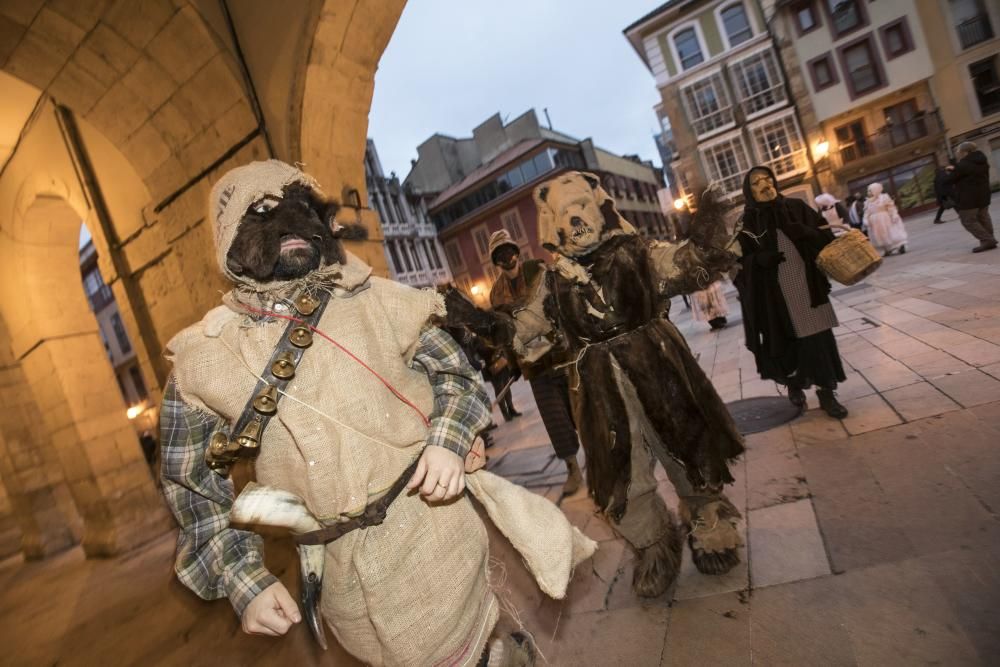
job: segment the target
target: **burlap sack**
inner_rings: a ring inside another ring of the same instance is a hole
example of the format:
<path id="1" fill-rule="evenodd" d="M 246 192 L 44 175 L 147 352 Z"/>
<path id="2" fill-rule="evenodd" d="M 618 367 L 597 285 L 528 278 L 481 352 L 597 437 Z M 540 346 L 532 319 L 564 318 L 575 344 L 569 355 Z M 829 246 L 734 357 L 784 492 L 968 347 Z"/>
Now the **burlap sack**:
<path id="1" fill-rule="evenodd" d="M 597 543 L 581 533 L 551 501 L 491 473 L 482 470 L 467 477 L 467 488 L 484 507 L 491 520 L 523 557 L 528 568 L 543 592 L 557 600 L 564 597 L 575 566 L 593 555 L 597 548 Z"/>
<path id="2" fill-rule="evenodd" d="M 389 520 L 381 526 L 351 534 L 328 547 L 322 611 L 344 648 L 371 665 L 460 664 L 481 651 L 497 617 L 497 603 L 486 581 L 487 539 L 483 525 L 467 500 L 432 509 L 420 499 L 402 497 L 395 502 Z M 258 482 L 299 494 L 316 517 L 329 522 L 345 513 L 355 513 L 392 484 L 422 448 L 427 429 L 420 416 L 399 401 L 376 378 L 334 346 L 318 339 L 305 355 L 269 428 L 256 465 Z M 427 415 L 433 410 L 433 394 L 425 373 L 406 366 L 426 321 L 443 308 L 438 294 L 371 277 L 365 289 L 335 293 L 318 327 L 365 361 Z M 232 422 L 240 414 L 285 325 L 281 321 L 254 325 L 246 318 L 213 311 L 205 321 L 181 333 L 169 344 L 178 388 L 186 401 Z"/>

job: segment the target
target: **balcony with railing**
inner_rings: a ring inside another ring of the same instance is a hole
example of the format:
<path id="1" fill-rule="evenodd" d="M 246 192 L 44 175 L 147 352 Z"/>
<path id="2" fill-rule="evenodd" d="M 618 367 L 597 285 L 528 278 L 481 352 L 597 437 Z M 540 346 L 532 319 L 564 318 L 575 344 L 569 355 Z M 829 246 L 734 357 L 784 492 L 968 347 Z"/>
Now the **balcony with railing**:
<path id="1" fill-rule="evenodd" d="M 867 160 L 910 145 L 922 140 L 927 140 L 937 137 L 943 133 L 943 126 L 937 111 L 921 111 L 912 118 L 902 122 L 888 123 L 872 134 L 841 143 L 835 150 L 831 150 L 830 158 L 834 169 L 840 169 L 857 166 Z"/>
<path id="2" fill-rule="evenodd" d="M 808 170 L 809 166 L 807 160 L 805 148 L 797 151 L 780 154 L 772 157 L 763 161 L 764 165 L 770 168 L 779 179 L 802 173 Z"/>
<path id="3" fill-rule="evenodd" d="M 730 125 L 734 122 L 733 108 L 730 106 L 725 106 L 711 113 L 692 119 L 691 125 L 699 137 L 709 133 L 717 129 Z"/>
<path id="4" fill-rule="evenodd" d="M 956 28 L 962 48 L 967 49 L 994 37 L 994 33 L 988 15 L 984 12 L 980 13 L 957 24 Z"/>

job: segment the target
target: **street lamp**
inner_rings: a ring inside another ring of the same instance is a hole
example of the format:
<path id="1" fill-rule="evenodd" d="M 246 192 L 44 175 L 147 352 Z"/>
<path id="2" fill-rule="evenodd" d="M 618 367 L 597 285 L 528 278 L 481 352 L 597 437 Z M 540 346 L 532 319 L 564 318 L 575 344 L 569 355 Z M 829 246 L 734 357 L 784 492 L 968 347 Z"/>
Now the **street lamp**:
<path id="1" fill-rule="evenodd" d="M 679 211 L 684 209 L 686 206 L 686 202 L 684 198 L 678 198 L 674 200 L 674 208 Z"/>
<path id="2" fill-rule="evenodd" d="M 815 154 L 818 159 L 823 159 L 827 157 L 829 153 L 829 143 L 826 139 L 822 139 L 815 145 Z"/>

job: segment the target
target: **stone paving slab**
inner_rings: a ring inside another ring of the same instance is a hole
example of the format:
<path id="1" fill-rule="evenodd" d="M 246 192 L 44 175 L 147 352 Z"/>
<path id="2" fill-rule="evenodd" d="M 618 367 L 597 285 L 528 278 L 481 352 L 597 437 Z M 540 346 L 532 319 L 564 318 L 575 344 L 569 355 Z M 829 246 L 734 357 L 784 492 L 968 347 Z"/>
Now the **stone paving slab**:
<path id="1" fill-rule="evenodd" d="M 763 587 L 822 576 L 831 572 L 811 502 L 809 498 L 749 511 L 747 519 L 750 529 L 751 577 L 755 588 Z"/>

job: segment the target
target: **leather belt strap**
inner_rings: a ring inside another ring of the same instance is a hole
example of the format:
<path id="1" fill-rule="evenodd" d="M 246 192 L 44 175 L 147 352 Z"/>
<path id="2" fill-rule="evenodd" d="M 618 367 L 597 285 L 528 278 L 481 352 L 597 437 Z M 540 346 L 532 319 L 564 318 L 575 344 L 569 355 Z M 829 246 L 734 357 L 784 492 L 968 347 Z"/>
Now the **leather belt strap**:
<path id="1" fill-rule="evenodd" d="M 300 321 L 289 321 L 241 414 L 230 431 L 231 437 L 220 431 L 214 435 L 205 454 L 206 463 L 213 470 L 224 477 L 228 476 L 231 465 L 239 458 L 253 458 L 258 454 L 263 433 L 271 418 L 275 415 L 285 387 L 290 383 L 306 349 L 313 344 L 312 328 L 318 323 L 330 299 L 330 293 L 324 290 L 313 296 L 303 293 L 297 296 L 290 304 Z"/>
<path id="2" fill-rule="evenodd" d="M 357 529 L 366 528 L 379 525 L 384 522 L 389 507 L 402 491 L 413 475 L 420 459 L 419 454 L 382 497 L 366 506 L 361 515 L 326 527 L 322 529 L 292 536 L 296 543 L 306 545 L 316 545 L 329 543 Z"/>

